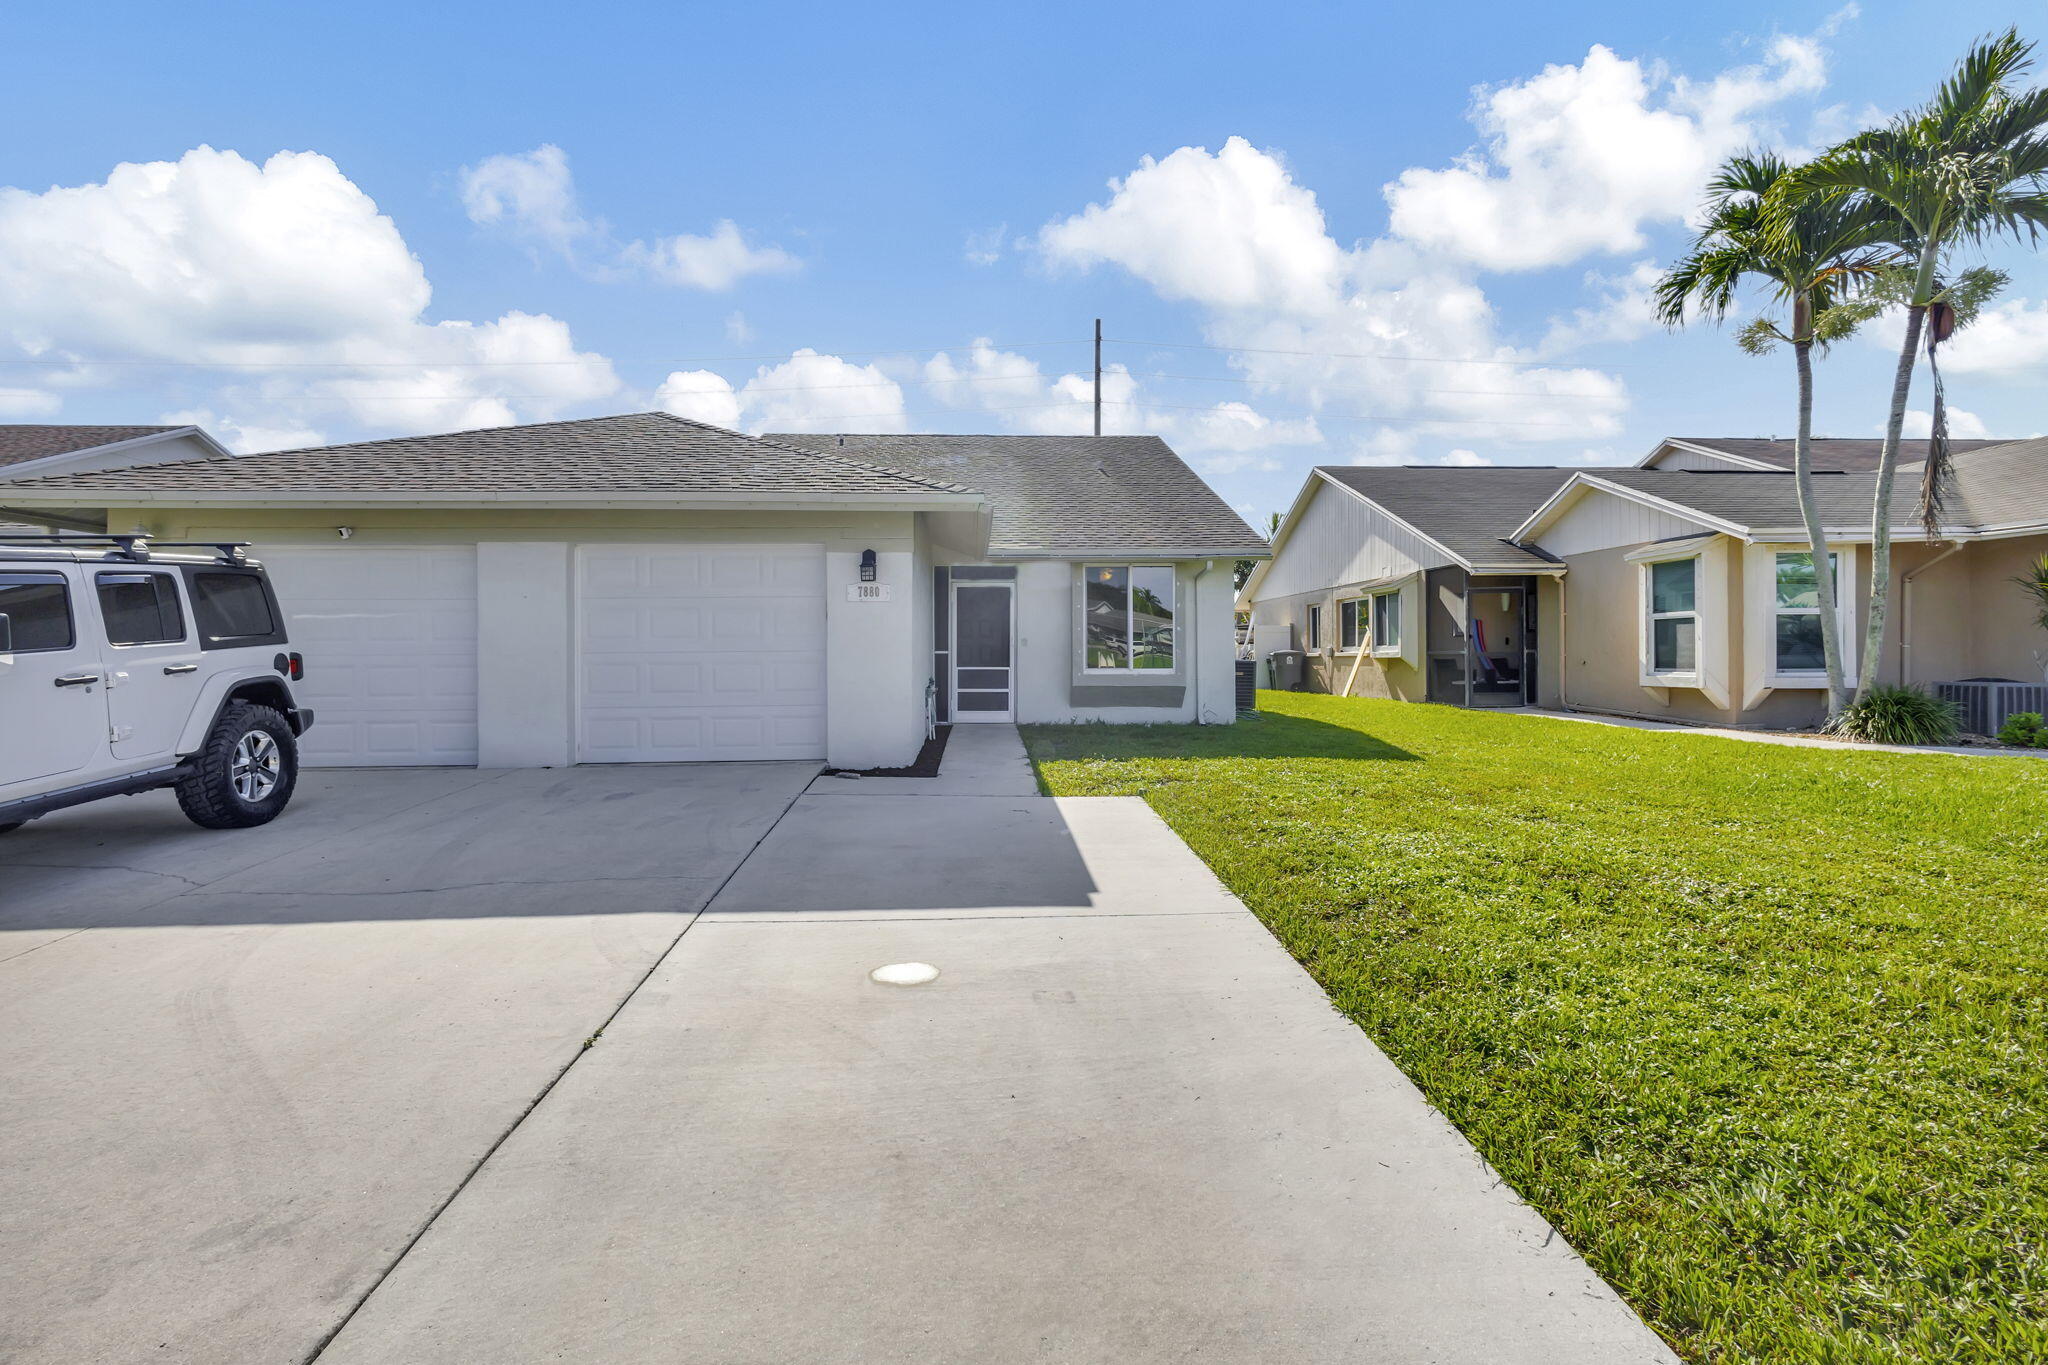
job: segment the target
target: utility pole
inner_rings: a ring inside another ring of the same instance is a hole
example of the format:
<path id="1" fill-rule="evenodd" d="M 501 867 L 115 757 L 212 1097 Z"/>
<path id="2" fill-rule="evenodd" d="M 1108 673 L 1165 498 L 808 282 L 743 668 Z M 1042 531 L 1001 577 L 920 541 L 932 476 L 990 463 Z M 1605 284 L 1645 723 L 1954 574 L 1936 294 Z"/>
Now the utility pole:
<path id="1" fill-rule="evenodd" d="M 1094 378 L 1093 431 L 1095 436 L 1102 436 L 1102 319 L 1096 318 L 1094 329 Z"/>

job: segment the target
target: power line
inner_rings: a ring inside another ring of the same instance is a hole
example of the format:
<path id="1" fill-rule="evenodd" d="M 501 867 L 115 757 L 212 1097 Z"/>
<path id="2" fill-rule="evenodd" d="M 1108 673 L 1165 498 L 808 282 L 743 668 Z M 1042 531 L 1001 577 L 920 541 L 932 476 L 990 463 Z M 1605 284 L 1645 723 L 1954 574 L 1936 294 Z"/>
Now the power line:
<path id="1" fill-rule="evenodd" d="M 1438 424 L 1448 426 L 1484 425 L 1561 428 L 1582 428 L 1583 422 L 1538 422 L 1453 416 L 1395 416 L 1308 412 L 1299 416 L 1312 420 L 1355 421 L 1379 423 L 1398 422 Z M 1112 406 L 1214 413 L 1215 407 L 1206 405 L 1183 405 L 1106 400 Z"/>
<path id="2" fill-rule="evenodd" d="M 401 360 L 265 361 L 188 361 L 141 359 L 0 358 L 0 365 L 58 366 L 82 368 L 119 367 L 247 371 L 273 369 L 323 368 L 415 368 L 424 369 L 545 367 L 623 363 L 664 365 L 778 362 L 841 358 L 848 356 L 878 357 L 921 356 L 959 348 L 960 343 L 888 350 L 818 350 L 814 356 L 800 356 L 790 352 L 743 355 L 679 357 L 649 357 L 589 355 L 564 359 L 471 361 L 430 358 Z M 1001 343 L 1000 349 L 1030 349 L 1089 344 L 1087 337 L 1058 340 Z"/>
<path id="3" fill-rule="evenodd" d="M 1527 361 L 1469 357 L 1424 356 L 1411 354 L 1331 352 L 1137 340 L 1126 338 L 1110 338 L 1117 344 L 1177 349 L 1329 359 L 1372 360 L 1449 364 L 1477 364 L 1534 368 L 1560 368 L 1560 361 Z M 1641 363 L 1603 362 L 1596 368 L 1633 367 Z M 1563 368 L 1586 368 L 1567 365 Z"/>

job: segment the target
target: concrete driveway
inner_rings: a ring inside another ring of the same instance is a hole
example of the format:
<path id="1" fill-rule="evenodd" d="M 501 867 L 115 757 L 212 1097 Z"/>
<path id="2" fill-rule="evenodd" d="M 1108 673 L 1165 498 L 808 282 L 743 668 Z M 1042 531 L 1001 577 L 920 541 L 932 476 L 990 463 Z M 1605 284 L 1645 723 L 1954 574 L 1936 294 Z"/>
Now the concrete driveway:
<path id="1" fill-rule="evenodd" d="M 101 803 L 48 817 L 0 840 L 0 1280 L 0 1360 L 286 1362 L 308 1357 L 599 1028 L 811 778 L 813 765 L 751 764 L 507 772 L 460 770 L 309 772 L 287 816 L 258 831 L 206 832 L 188 824 L 167 793 Z"/>
<path id="2" fill-rule="evenodd" d="M 73 814 L 0 851 L 31 890 L 0 989 L 8 1093 L 0 1112 L 7 1359 L 519 1365 L 524 1362 L 1226 1361 L 1669 1364 L 1664 1346 L 1491 1171 L 1140 800 L 1041 798 L 1011 728 L 961 730 L 940 779 L 842 781 L 777 767 L 319 775 L 290 820 L 249 839 L 194 835 L 139 806 Z M 873 969 L 910 960 L 939 967 L 926 986 L 878 985 Z"/>

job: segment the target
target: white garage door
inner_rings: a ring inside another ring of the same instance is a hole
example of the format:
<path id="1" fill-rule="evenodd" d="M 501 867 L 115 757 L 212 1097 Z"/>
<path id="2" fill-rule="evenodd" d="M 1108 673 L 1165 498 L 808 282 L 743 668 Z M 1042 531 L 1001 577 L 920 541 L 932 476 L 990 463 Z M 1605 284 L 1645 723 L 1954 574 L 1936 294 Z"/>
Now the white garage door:
<path id="1" fill-rule="evenodd" d="M 825 738 L 823 557 L 820 546 L 587 546 L 579 555 L 581 759 L 589 762 L 823 759 Z"/>
<path id="2" fill-rule="evenodd" d="M 294 692 L 318 714 L 301 747 L 306 763 L 321 765 L 466 765 L 478 760 L 476 558 L 473 548 L 348 546 L 332 548 L 262 548 L 250 551 L 267 566 L 287 619 L 292 648 L 306 655 L 307 674 Z"/>

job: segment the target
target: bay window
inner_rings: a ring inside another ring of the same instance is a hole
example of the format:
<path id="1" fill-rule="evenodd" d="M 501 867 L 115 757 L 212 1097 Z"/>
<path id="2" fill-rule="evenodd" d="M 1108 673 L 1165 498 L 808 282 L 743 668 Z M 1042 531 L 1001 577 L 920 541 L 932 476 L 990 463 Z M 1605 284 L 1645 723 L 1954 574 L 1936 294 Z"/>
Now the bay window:
<path id="1" fill-rule="evenodd" d="M 1084 567 L 1083 622 L 1085 667 L 1089 670 L 1171 670 L 1175 665 L 1174 612 L 1174 571 L 1171 565 L 1092 565 Z"/>
<path id="2" fill-rule="evenodd" d="M 1698 557 L 1653 562 L 1647 565 L 1649 646 L 1649 671 L 1654 674 L 1693 674 L 1698 671 Z"/>

